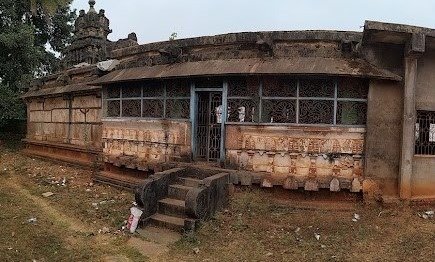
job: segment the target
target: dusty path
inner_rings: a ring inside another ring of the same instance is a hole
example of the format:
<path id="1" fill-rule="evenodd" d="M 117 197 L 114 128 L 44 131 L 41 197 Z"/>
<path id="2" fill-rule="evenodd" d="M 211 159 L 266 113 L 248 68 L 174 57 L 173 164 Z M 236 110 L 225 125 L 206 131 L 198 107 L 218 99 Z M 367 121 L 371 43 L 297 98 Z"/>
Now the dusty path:
<path id="1" fill-rule="evenodd" d="M 26 189 L 21 186 L 17 180 L 13 177 L 5 181 L 5 185 L 15 191 L 20 195 L 26 199 L 31 201 L 45 214 L 50 217 L 53 222 L 57 224 L 66 226 L 69 230 L 77 232 L 91 234 L 92 230 L 79 220 L 72 217 L 67 216 L 50 205 L 50 203 L 44 199 L 33 195 Z"/>
<path id="2" fill-rule="evenodd" d="M 20 184 L 14 176 L 13 176 L 3 181 L 5 187 L 13 191 L 22 197 L 22 201 L 28 201 L 35 205 L 41 212 L 55 224 L 64 228 L 71 233 L 79 233 L 83 235 L 90 235 L 94 233 L 92 228 L 78 219 L 64 214 L 53 206 L 47 199 L 33 195 L 25 188 Z M 161 234 L 154 229 L 151 235 L 146 235 L 146 237 L 151 236 L 150 241 L 135 237 L 131 237 L 126 244 L 130 247 L 135 249 L 145 257 L 149 258 L 150 261 L 162 261 L 161 257 L 169 251 L 168 245 L 179 239 L 175 237 L 168 232 L 161 232 Z M 102 257 L 102 261 L 114 262 L 119 261 L 133 261 L 124 255 L 108 255 Z M 94 244 L 102 248 L 107 248 L 107 245 L 110 241 L 110 237 L 98 235 L 94 239 Z M 77 240 L 72 237 L 67 237 L 66 241 L 73 245 L 77 244 Z M 163 243 L 159 243 L 158 238 L 166 235 L 166 236 L 170 236 L 162 239 L 169 239 Z"/>

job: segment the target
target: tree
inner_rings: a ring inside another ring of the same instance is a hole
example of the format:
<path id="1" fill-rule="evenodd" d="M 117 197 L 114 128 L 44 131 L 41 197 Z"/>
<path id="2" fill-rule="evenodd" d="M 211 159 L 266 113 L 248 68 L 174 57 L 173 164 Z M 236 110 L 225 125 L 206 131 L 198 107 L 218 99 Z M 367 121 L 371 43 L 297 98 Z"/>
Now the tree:
<path id="1" fill-rule="evenodd" d="M 75 12 L 70 9 L 71 0 L 0 0 L 0 7 L 0 119 L 0 126 L 11 119 L 23 119 L 25 115 L 24 107 L 19 97 L 25 90 L 30 80 L 36 76 L 52 73 L 59 68 L 59 55 L 70 42 L 72 38 L 73 22 L 75 19 Z"/>

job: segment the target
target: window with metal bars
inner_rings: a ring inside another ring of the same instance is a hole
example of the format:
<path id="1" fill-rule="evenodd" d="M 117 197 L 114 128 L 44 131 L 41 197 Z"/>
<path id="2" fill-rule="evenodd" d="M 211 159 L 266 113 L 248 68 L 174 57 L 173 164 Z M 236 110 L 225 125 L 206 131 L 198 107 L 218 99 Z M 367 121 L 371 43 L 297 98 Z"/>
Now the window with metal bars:
<path id="1" fill-rule="evenodd" d="M 186 80 L 175 80 L 166 82 L 158 81 L 153 81 L 129 83 L 108 86 L 105 91 L 104 99 L 105 111 L 105 116 L 111 118 L 157 118 L 180 119 L 188 119 L 190 112 L 190 86 Z"/>
<path id="2" fill-rule="evenodd" d="M 345 78 L 335 79 L 298 79 L 286 77 L 265 77 L 262 82 L 260 93 L 261 108 L 260 113 L 260 121 L 264 123 L 283 123 L 306 124 L 347 125 L 365 125 L 366 121 L 367 100 L 368 88 L 368 81 L 360 79 Z"/>
<path id="3" fill-rule="evenodd" d="M 435 111 L 417 111 L 417 118 L 415 128 L 415 154 L 420 155 L 435 155 Z"/>

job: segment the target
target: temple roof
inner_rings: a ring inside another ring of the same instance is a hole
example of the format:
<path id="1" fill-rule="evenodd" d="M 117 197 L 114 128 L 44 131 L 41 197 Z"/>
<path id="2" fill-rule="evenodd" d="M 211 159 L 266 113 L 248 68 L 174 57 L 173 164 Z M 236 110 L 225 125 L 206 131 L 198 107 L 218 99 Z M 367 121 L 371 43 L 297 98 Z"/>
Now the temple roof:
<path id="1" fill-rule="evenodd" d="M 275 59 L 271 58 L 261 59 L 244 59 L 214 60 L 182 63 L 163 65 L 139 67 L 117 70 L 110 73 L 90 83 L 93 85 L 100 85 L 120 82 L 150 79 L 159 79 L 183 77 L 217 76 L 240 75 L 277 75 L 332 76 L 344 76 L 401 81 L 401 77 L 389 71 L 375 67 L 362 59 L 358 59 L 307 57 L 300 57 L 298 58 L 283 58 Z"/>

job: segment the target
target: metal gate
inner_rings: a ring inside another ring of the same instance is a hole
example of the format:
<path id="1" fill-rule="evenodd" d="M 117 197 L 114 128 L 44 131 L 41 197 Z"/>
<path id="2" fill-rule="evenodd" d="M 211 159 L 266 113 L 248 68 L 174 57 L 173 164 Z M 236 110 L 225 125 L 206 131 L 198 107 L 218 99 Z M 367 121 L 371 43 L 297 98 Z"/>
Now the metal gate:
<path id="1" fill-rule="evenodd" d="M 196 150 L 196 159 L 208 161 L 217 161 L 220 159 L 221 143 L 222 109 L 222 92 L 198 92 L 197 101 L 197 115 Z"/>

